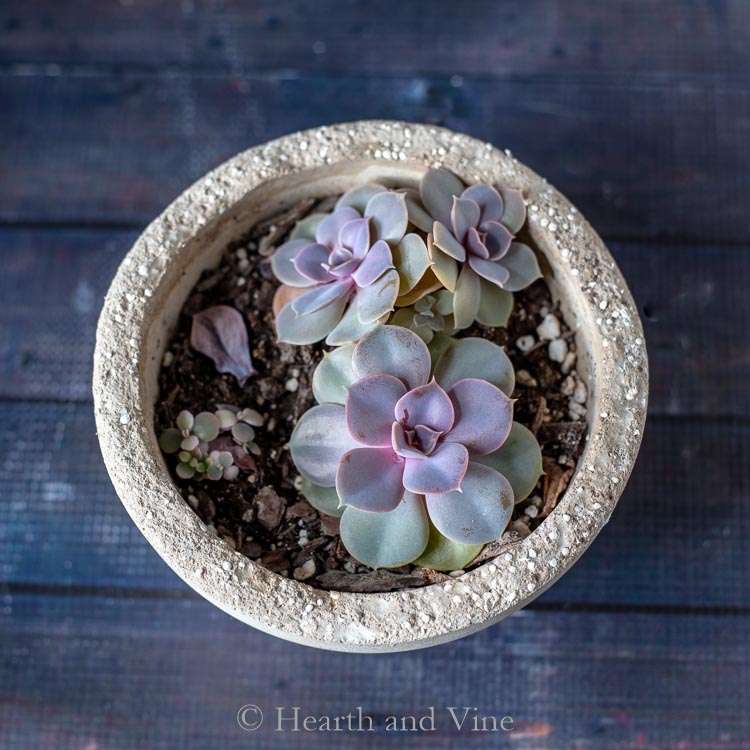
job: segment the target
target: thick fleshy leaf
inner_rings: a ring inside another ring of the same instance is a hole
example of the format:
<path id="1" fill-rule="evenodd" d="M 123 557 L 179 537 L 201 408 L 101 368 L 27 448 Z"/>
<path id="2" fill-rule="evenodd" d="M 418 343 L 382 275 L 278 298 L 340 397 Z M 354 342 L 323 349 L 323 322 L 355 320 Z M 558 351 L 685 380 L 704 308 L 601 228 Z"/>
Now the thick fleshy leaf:
<path id="1" fill-rule="evenodd" d="M 306 292 L 309 288 L 297 287 L 293 287 L 282 283 L 275 291 L 272 306 L 274 316 L 278 317 L 283 307 Z"/>
<path id="2" fill-rule="evenodd" d="M 324 266 L 327 262 L 330 254 L 330 249 L 322 244 L 316 243 L 312 243 L 301 249 L 293 261 L 295 269 L 299 274 L 309 279 L 318 283 L 325 283 L 332 280 L 332 276 Z"/>
<path id="3" fill-rule="evenodd" d="M 332 487 L 335 483 L 336 474 L 340 460 L 345 453 L 358 445 L 351 437 L 346 426 L 344 407 L 337 404 L 327 404 L 313 407 L 302 415 L 295 428 L 289 442 L 290 452 L 299 472 L 310 481 L 324 487 Z"/>
<path id="4" fill-rule="evenodd" d="M 503 213 L 504 202 L 501 196 L 495 188 L 488 184 L 478 184 L 468 187 L 461 195 L 461 199 L 468 199 L 474 201 L 478 206 L 480 210 L 480 217 L 478 223 L 471 226 L 476 226 L 480 223 L 491 221 L 499 221 Z"/>
<path id="5" fill-rule="evenodd" d="M 437 380 L 446 391 L 450 390 L 457 382 L 466 378 L 476 378 L 488 381 L 499 388 L 508 396 L 512 394 L 515 383 L 515 376 L 512 364 L 502 348 L 484 339 L 471 337 L 458 340 L 443 353 L 435 368 L 435 376 Z"/>
<path id="6" fill-rule="evenodd" d="M 523 243 L 513 242 L 507 253 L 502 259 L 502 264 L 508 269 L 510 276 L 503 286 L 508 291 L 515 292 L 525 288 L 542 276 L 537 259 L 533 251 Z"/>
<path id="7" fill-rule="evenodd" d="M 385 241 L 379 240 L 371 247 L 364 257 L 360 265 L 352 275 L 352 277 L 359 287 L 367 287 L 378 279 L 388 270 L 393 268 L 393 261 L 390 247 Z"/>
<path id="8" fill-rule="evenodd" d="M 407 211 L 409 222 L 419 229 L 426 233 L 432 232 L 432 227 L 434 220 L 432 216 L 426 211 L 422 203 L 418 190 L 408 188 L 403 191 L 406 198 Z"/>
<path id="9" fill-rule="evenodd" d="M 465 446 L 473 456 L 487 454 L 497 450 L 506 440 L 510 432 L 513 419 L 513 401 L 497 387 L 483 380 L 468 378 L 457 382 L 448 392 L 453 403 L 455 412 L 455 421 L 453 427 L 443 439 L 449 442 L 456 442 Z"/>
<path id="10" fill-rule="evenodd" d="M 476 320 L 484 325 L 492 327 L 506 327 L 513 308 L 513 294 L 480 277 L 480 299 L 479 308 L 476 315 Z"/>
<path id="11" fill-rule="evenodd" d="M 466 247 L 470 255 L 475 256 L 479 258 L 488 259 L 490 254 L 488 249 L 485 244 L 483 237 L 476 228 L 470 228 L 467 233 L 465 240 Z"/>
<path id="12" fill-rule="evenodd" d="M 461 486 L 462 492 L 454 492 L 426 495 L 427 508 L 431 521 L 442 534 L 452 540 L 464 544 L 485 544 L 500 538 L 512 515 L 514 504 L 513 491 L 511 485 L 505 477 L 490 467 L 471 461 Z"/>
<path id="13" fill-rule="evenodd" d="M 428 252 L 432 263 L 431 270 L 440 282 L 450 291 L 455 291 L 458 275 L 458 267 L 456 261 L 447 255 L 434 244 L 431 235 L 428 235 Z"/>
<path id="14" fill-rule="evenodd" d="M 454 324 L 456 329 L 468 328 L 474 321 L 480 305 L 480 277 L 466 263 L 461 270 L 453 297 L 453 308 Z"/>
<path id="15" fill-rule="evenodd" d="M 397 506 L 404 494 L 404 489 L 402 481 L 405 463 L 403 459 L 395 454 L 390 446 L 386 448 L 360 447 L 346 452 L 340 462 L 336 476 L 336 490 L 342 503 L 366 511 L 379 513 L 391 511 Z"/>
<path id="16" fill-rule="evenodd" d="M 414 561 L 415 565 L 437 571 L 451 571 L 464 569 L 482 550 L 484 545 L 468 545 L 455 542 L 442 535 L 432 523 L 430 523 L 430 531 L 427 545 L 421 556 Z"/>
<path id="17" fill-rule="evenodd" d="M 445 391 L 434 379 L 427 384 L 419 386 L 400 396 L 394 404 L 395 408 L 391 413 L 391 417 L 394 418 L 406 427 L 413 429 L 418 425 L 423 425 L 440 432 L 446 432 L 452 428 L 454 421 L 454 410 L 452 401 Z"/>
<path id="18" fill-rule="evenodd" d="M 214 440 L 218 437 L 220 429 L 220 424 L 218 419 L 212 412 L 202 412 L 195 416 L 194 423 L 192 429 L 193 435 L 198 437 L 202 443 L 208 443 Z"/>
<path id="19" fill-rule="evenodd" d="M 422 278 L 429 267 L 431 263 L 424 240 L 418 235 L 414 233 L 409 233 L 397 244 L 392 248 L 392 261 L 399 275 L 399 291 L 401 295 L 413 289 Z"/>
<path id="20" fill-rule="evenodd" d="M 292 239 L 279 247 L 271 257 L 271 268 L 276 278 L 284 284 L 294 287 L 306 287 L 313 286 L 316 282 L 300 274 L 295 267 L 294 260 L 299 252 L 312 243 L 306 239 Z"/>
<path id="21" fill-rule="evenodd" d="M 277 334 L 280 341 L 298 345 L 314 343 L 324 339 L 336 326 L 340 321 L 347 303 L 346 297 L 341 297 L 332 303 L 315 312 L 304 315 L 299 315 L 293 310 L 291 302 L 283 307 L 276 319 Z"/>
<path id="22" fill-rule="evenodd" d="M 183 439 L 181 431 L 175 428 L 168 428 L 161 433 L 158 440 L 160 448 L 164 453 L 170 454 L 179 453 Z"/>
<path id="23" fill-rule="evenodd" d="M 422 340 L 429 344 L 429 340 L 431 340 L 433 333 L 428 327 L 417 325 L 416 321 L 417 315 L 412 307 L 407 308 L 400 308 L 395 312 L 389 321 L 390 325 L 404 327 L 413 331 L 419 335 Z"/>
<path id="24" fill-rule="evenodd" d="M 447 290 L 439 290 L 434 296 L 435 300 L 434 311 L 443 316 L 447 316 L 452 314 L 453 308 L 452 293 Z"/>
<path id="25" fill-rule="evenodd" d="M 503 199 L 504 207 L 501 222 L 508 228 L 511 233 L 516 234 L 520 231 L 526 219 L 526 208 L 522 190 L 503 188 L 499 191 Z"/>
<path id="26" fill-rule="evenodd" d="M 401 380 L 391 375 L 372 375 L 359 380 L 350 386 L 345 405 L 347 426 L 352 437 L 361 444 L 377 447 L 391 446 L 391 434 L 394 421 L 394 408 L 406 392 L 406 387 Z"/>
<path id="27" fill-rule="evenodd" d="M 456 443 L 440 443 L 430 456 L 423 458 L 405 458 L 405 466 L 403 474 L 403 486 L 407 489 L 418 494 L 439 493 L 451 493 L 458 490 L 461 486 L 469 464 L 469 457 L 467 449 L 463 446 Z"/>
<path id="28" fill-rule="evenodd" d="M 391 243 L 397 243 L 402 239 L 407 230 L 408 218 L 405 196 L 401 193 L 387 191 L 375 195 L 368 201 L 364 215 L 372 220 L 374 239 L 384 240 Z"/>
<path id="29" fill-rule="evenodd" d="M 225 305 L 216 305 L 193 315 L 190 342 L 193 349 L 209 357 L 213 362 L 218 372 L 231 374 L 235 377 L 239 385 L 243 386 L 249 377 L 257 373 L 251 359 L 247 331 L 243 317 L 236 308 Z"/>
<path id="30" fill-rule="evenodd" d="M 387 190 L 385 186 L 375 183 L 366 183 L 348 191 L 341 196 L 335 205 L 337 209 L 347 206 L 353 208 L 363 215 L 367 204 L 374 195 Z"/>
<path id="31" fill-rule="evenodd" d="M 377 328 L 364 336 L 355 347 L 352 359 L 353 371 L 358 378 L 379 374 L 388 374 L 398 378 L 410 389 L 423 385 L 428 382 L 431 365 L 430 355 L 426 345 L 416 334 L 406 328 L 387 325 Z"/>
<path id="32" fill-rule="evenodd" d="M 469 229 L 477 227 L 480 220 L 480 207 L 472 200 L 454 196 L 454 201 L 451 214 L 451 225 L 454 231 L 454 235 L 460 244 L 463 242 Z"/>
<path id="33" fill-rule="evenodd" d="M 410 306 L 423 297 L 439 289 L 443 286 L 429 267 L 420 280 L 411 291 L 401 295 L 397 298 L 397 304 L 399 307 Z"/>
<path id="34" fill-rule="evenodd" d="M 421 179 L 419 190 L 423 205 L 436 221 L 439 221 L 447 226 L 451 226 L 451 214 L 454 196 L 459 196 L 463 193 L 465 185 L 454 174 L 443 168 L 435 169 L 430 168 Z"/>
<path id="35" fill-rule="evenodd" d="M 377 320 L 366 323 L 361 322 L 358 315 L 357 305 L 355 300 L 349 306 L 334 329 L 329 333 L 325 340 L 327 345 L 336 347 L 356 341 L 368 332 L 372 330 L 380 323 L 384 323 L 387 319 L 387 315 Z"/>
<path id="36" fill-rule="evenodd" d="M 363 323 L 372 323 L 378 320 L 388 313 L 393 311 L 398 294 L 399 286 L 399 277 L 394 268 L 383 273 L 375 282 L 363 288 L 358 289 L 355 298 L 359 320 Z"/>
<path id="37" fill-rule="evenodd" d="M 314 213 L 297 222 L 291 234 L 291 239 L 304 239 L 314 243 L 317 228 L 320 223 L 327 215 L 323 213 Z"/>
<path id="38" fill-rule="evenodd" d="M 499 260 L 505 256 L 513 240 L 513 236 L 503 224 L 495 222 L 487 222 L 481 226 L 481 230 L 485 233 L 484 239 L 484 243 L 489 253 L 489 260 Z"/>
<path id="39" fill-rule="evenodd" d="M 346 223 L 341 229 L 339 233 L 339 245 L 350 250 L 355 258 L 361 260 L 369 250 L 371 244 L 370 239 L 370 223 L 368 219 L 359 218 Z"/>
<path id="40" fill-rule="evenodd" d="M 425 459 L 425 453 L 413 444 L 407 437 L 406 431 L 399 423 L 394 422 L 392 426 L 392 436 L 391 440 L 393 449 L 397 454 L 403 458 Z"/>
<path id="41" fill-rule="evenodd" d="M 521 424 L 514 422 L 509 436 L 499 449 L 487 455 L 476 457 L 476 461 L 494 469 L 506 477 L 512 486 L 516 504 L 525 499 L 531 494 L 543 472 L 542 457 L 540 447 L 532 432 Z"/>
<path id="42" fill-rule="evenodd" d="M 332 248 L 337 247 L 340 229 L 347 223 L 355 219 L 361 218 L 361 214 L 349 206 L 335 209 L 334 212 L 325 217 L 319 224 L 316 230 L 316 241 Z"/>
<path id="43" fill-rule="evenodd" d="M 319 404 L 328 403 L 334 403 L 344 405 L 346 401 L 348 387 L 356 380 L 352 368 L 352 354 L 354 347 L 353 343 L 333 349 L 331 352 L 325 353 L 323 358 L 314 371 L 312 382 L 313 395 Z"/>
<path id="44" fill-rule="evenodd" d="M 428 348 L 430 352 L 432 362 L 437 363 L 440 359 L 446 350 L 454 344 L 456 340 L 450 336 L 442 333 L 436 333 L 430 342 L 428 342 Z"/>
<path id="45" fill-rule="evenodd" d="M 442 222 L 435 222 L 432 233 L 433 243 L 447 255 L 452 258 L 460 262 L 464 261 L 466 257 L 466 251 L 464 246 Z"/>
<path id="46" fill-rule="evenodd" d="M 411 493 L 405 492 L 402 500 L 392 511 L 385 513 L 370 513 L 351 507 L 346 508 L 341 518 L 340 532 L 342 541 L 350 554 L 362 563 L 374 568 L 385 568 L 398 567 L 408 564 L 421 555 L 427 545 L 429 534 L 429 523 L 423 499 Z"/>
<path id="47" fill-rule="evenodd" d="M 475 256 L 470 256 L 468 262 L 471 268 L 478 274 L 485 279 L 504 289 L 511 273 L 503 266 L 505 259 L 498 262 L 482 259 Z"/>
<path id="48" fill-rule="evenodd" d="M 317 286 L 307 291 L 292 301 L 291 306 L 295 313 L 300 316 L 307 315 L 318 311 L 342 298 L 347 299 L 353 286 L 353 282 L 347 279 Z"/>
<path id="49" fill-rule="evenodd" d="M 344 509 L 340 504 L 339 498 L 334 487 L 322 487 L 311 482 L 303 476 L 301 484 L 301 492 L 312 506 L 317 510 L 328 515 L 338 517 L 342 515 Z"/>

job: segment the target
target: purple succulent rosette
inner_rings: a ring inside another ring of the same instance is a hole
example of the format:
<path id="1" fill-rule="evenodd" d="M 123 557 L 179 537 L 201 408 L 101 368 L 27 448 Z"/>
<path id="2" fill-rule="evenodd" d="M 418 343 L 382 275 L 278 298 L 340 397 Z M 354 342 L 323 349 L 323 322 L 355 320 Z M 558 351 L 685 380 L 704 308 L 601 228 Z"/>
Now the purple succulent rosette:
<path id="1" fill-rule="evenodd" d="M 466 328 L 475 320 L 491 326 L 505 325 L 512 306 L 511 292 L 520 291 L 542 275 L 534 252 L 524 244 L 514 241 L 514 237 L 526 221 L 526 209 L 521 190 L 497 189 L 488 184 L 478 184 L 467 187 L 451 172 L 441 168 L 428 170 L 420 182 L 419 202 L 413 194 L 408 195 L 409 218 L 411 222 L 428 233 L 427 245 L 433 273 L 444 287 L 453 293 L 453 313 L 456 329 Z"/>
<path id="2" fill-rule="evenodd" d="M 511 517 L 514 502 L 527 497 L 541 474 L 541 454 L 532 434 L 512 421 L 514 376 L 510 362 L 501 348 L 483 339 L 468 338 L 457 341 L 442 354 L 433 371 L 429 350 L 423 340 L 410 330 L 396 326 L 380 326 L 352 345 L 335 350 L 320 363 L 313 379 L 313 389 L 319 404 L 301 416 L 290 441 L 291 454 L 303 478 L 302 489 L 312 504 L 324 512 L 341 515 L 341 538 L 352 556 L 373 567 L 396 567 L 413 561 L 437 569 L 451 569 L 469 563 L 485 543 L 500 538 Z"/>
<path id="3" fill-rule="evenodd" d="M 394 266 L 393 250 L 404 238 L 408 223 L 405 194 L 390 191 L 381 185 L 366 184 L 344 194 L 331 214 L 312 216 L 299 224 L 290 240 L 278 248 L 271 260 L 273 273 L 285 286 L 299 289 L 300 293 L 284 305 L 276 318 L 279 340 L 295 344 L 309 344 L 325 339 L 328 345 L 340 345 L 355 340 L 387 318 L 392 311 L 399 293 L 400 277 Z"/>

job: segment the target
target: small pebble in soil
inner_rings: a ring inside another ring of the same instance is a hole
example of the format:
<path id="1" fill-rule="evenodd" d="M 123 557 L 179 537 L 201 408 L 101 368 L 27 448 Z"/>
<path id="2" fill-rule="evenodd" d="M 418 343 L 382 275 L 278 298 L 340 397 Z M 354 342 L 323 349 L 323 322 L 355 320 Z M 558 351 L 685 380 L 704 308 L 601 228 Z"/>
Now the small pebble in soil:
<path id="1" fill-rule="evenodd" d="M 558 339 L 561 334 L 561 329 L 559 320 L 554 314 L 548 313 L 545 316 L 541 324 L 536 329 L 537 334 L 541 340 L 551 340 Z"/>
<path id="2" fill-rule="evenodd" d="M 568 349 L 567 342 L 563 339 L 555 339 L 548 344 L 548 354 L 550 359 L 555 362 L 562 363 L 567 355 Z"/>
<path id="3" fill-rule="evenodd" d="M 529 351 L 533 348 L 536 343 L 534 337 L 529 335 L 519 337 L 516 341 L 516 346 L 520 351 L 525 353 Z"/>

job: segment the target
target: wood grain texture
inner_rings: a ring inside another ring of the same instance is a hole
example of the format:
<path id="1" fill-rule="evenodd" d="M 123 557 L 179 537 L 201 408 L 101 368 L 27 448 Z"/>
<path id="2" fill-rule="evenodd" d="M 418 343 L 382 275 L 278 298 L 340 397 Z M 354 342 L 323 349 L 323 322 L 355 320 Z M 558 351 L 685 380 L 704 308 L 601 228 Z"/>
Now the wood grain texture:
<path id="1" fill-rule="evenodd" d="M 619 617 L 527 611 L 461 642 L 410 653 L 372 656 L 328 653 L 288 644 L 247 628 L 202 601 L 180 602 L 121 598 L 17 595 L 6 598 L 0 613 L 0 685 L 0 743 L 5 750 L 34 748 L 181 749 L 252 748 L 259 750 L 344 747 L 493 748 L 660 750 L 747 750 L 749 744 L 750 658 L 744 621 L 736 618 L 694 617 L 623 614 Z M 371 733 L 274 732 L 274 706 L 296 706 L 313 716 L 345 714 L 360 705 L 381 730 Z M 516 730 L 508 736 L 454 731 L 444 707 L 476 707 L 484 713 L 514 716 Z M 387 715 L 418 714 L 435 705 L 435 731 L 396 736 L 382 731 Z M 239 730 L 235 717 L 241 705 L 259 704 L 267 720 L 253 734 Z"/>
<path id="2" fill-rule="evenodd" d="M 329 122 L 366 118 L 389 118 L 442 124 L 510 149 L 569 196 L 605 238 L 678 239 L 712 242 L 744 242 L 750 234 L 750 217 L 739 197 L 750 191 L 750 97 L 746 88 L 706 85 L 674 86 L 671 82 L 602 84 L 573 75 L 557 79 L 538 77 L 496 80 L 467 78 L 457 87 L 444 78 L 370 76 L 258 75 L 206 76 L 166 72 L 156 76 L 136 74 L 0 75 L 0 93 L 6 112 L 0 144 L 0 222 L 112 223 L 142 226 L 196 178 L 240 150 L 288 132 Z"/>
<path id="3" fill-rule="evenodd" d="M 5 0 L 0 8 L 0 61 L 163 68 L 168 66 L 229 71 L 246 70 L 299 70 L 325 72 L 475 74 L 483 76 L 529 73 L 564 76 L 572 72 L 596 76 L 608 74 L 658 76 L 740 76 L 748 72 L 747 48 L 750 43 L 750 10 L 745 0 L 723 0 L 719 2 L 686 2 L 679 0 L 609 0 L 605 3 L 592 3 L 587 0 L 527 0 L 523 5 L 477 0 L 467 4 L 436 0 L 428 5 L 414 0 L 382 0 L 375 6 L 355 0 L 322 0 L 302 2 L 196 0 L 188 3 L 175 0 L 139 0 L 123 3 L 94 0 L 67 0 L 63 8 L 51 0 Z"/>
<path id="4" fill-rule="evenodd" d="M 638 464 L 612 520 L 580 562 L 541 599 L 546 603 L 555 603 L 750 609 L 750 584 L 745 572 L 750 566 L 750 549 L 745 542 L 750 533 L 750 507 L 747 503 L 750 425 L 668 418 L 650 421 Z M 8 510 L 0 531 L 0 580 L 16 586 L 117 587 L 183 592 L 184 586 L 156 556 L 117 500 L 99 455 L 90 405 L 0 403 L 0 471 L 4 477 L 4 501 Z"/>
<path id="5" fill-rule="evenodd" d="M 750 254 L 732 247 L 689 245 L 642 245 L 615 242 L 610 246 L 630 285 L 642 315 L 646 333 L 651 370 L 651 415 L 750 416 L 750 395 L 746 386 L 750 376 L 750 353 L 746 333 L 750 328 L 750 311 L 744 301 L 746 289 L 750 288 Z M 0 230 L 4 272 L 0 277 L 0 373 L 0 398 L 89 401 L 94 332 L 101 303 L 116 268 L 137 234 L 133 231 L 81 229 Z"/>

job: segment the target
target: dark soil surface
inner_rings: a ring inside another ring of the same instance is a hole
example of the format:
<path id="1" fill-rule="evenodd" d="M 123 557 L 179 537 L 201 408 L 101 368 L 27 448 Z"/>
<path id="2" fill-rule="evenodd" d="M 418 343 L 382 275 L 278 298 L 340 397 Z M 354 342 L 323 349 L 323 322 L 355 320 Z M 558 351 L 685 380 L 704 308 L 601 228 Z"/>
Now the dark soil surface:
<path id="1" fill-rule="evenodd" d="M 257 429 L 255 441 L 260 449 L 254 472 L 242 472 L 236 481 L 199 482 L 174 478 L 177 487 L 201 519 L 231 546 L 271 570 L 321 588 L 357 591 L 381 591 L 420 586 L 449 577 L 411 565 L 394 571 L 372 571 L 349 556 L 338 534 L 338 519 L 318 513 L 295 488 L 297 473 L 286 444 L 299 417 L 314 404 L 311 376 L 325 349 L 324 345 L 296 346 L 276 342 L 272 304 L 276 284 L 267 258 L 286 237 L 298 219 L 311 212 L 330 210 L 331 200 L 316 203 L 309 201 L 256 227 L 250 234 L 228 247 L 217 269 L 205 272 L 186 303 L 166 353 L 159 378 L 161 401 L 157 404 L 155 426 L 157 433 L 173 425 L 181 409 L 196 413 L 226 404 L 257 409 L 265 418 L 264 426 Z M 569 481 L 581 452 L 586 428 L 584 407 L 572 403 L 574 388 L 586 390 L 575 374 L 573 335 L 554 306 L 543 280 L 515 295 L 515 306 L 507 329 L 492 329 L 476 325 L 460 335 L 482 336 L 506 347 L 517 373 L 515 419 L 536 433 L 543 452 L 545 473 L 530 498 L 516 506 L 512 523 L 502 540 L 486 546 L 471 568 L 493 557 L 538 526 L 558 502 Z M 190 348 L 191 315 L 218 303 L 235 306 L 247 321 L 253 363 L 259 372 L 240 388 L 233 376 L 218 374 L 211 360 Z M 540 340 L 536 330 L 548 314 L 556 315 L 569 352 L 566 363 L 551 361 L 547 341 Z M 168 457 L 169 466 L 174 470 L 175 459 Z"/>

